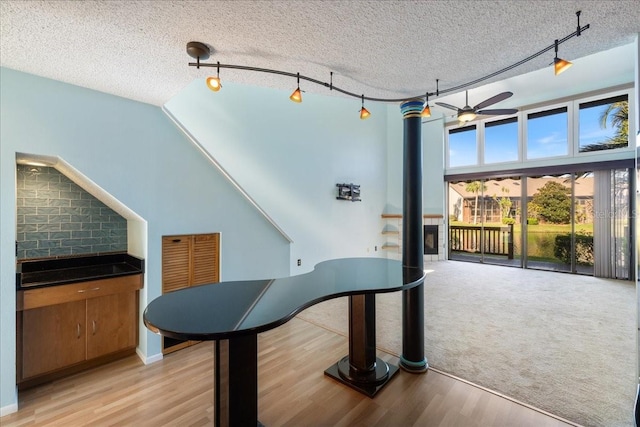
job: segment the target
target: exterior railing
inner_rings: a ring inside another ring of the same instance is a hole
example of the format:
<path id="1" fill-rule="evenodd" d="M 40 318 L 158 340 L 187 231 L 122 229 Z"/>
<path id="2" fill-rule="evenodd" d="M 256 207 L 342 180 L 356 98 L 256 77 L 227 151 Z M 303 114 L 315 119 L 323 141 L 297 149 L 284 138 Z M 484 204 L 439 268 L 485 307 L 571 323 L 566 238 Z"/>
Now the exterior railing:
<path id="1" fill-rule="evenodd" d="M 514 259 L 513 230 L 513 224 L 496 227 L 468 226 L 449 226 L 449 245 L 450 251 L 456 252 L 483 253 L 493 255 L 506 255 L 508 259 Z"/>

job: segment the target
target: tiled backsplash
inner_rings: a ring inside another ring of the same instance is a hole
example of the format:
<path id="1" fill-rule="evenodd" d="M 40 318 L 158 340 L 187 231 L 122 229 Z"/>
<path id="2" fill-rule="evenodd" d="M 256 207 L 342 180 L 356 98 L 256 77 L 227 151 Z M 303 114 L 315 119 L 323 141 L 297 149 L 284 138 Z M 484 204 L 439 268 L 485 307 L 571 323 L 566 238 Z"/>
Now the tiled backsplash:
<path id="1" fill-rule="evenodd" d="M 127 250 L 127 220 L 121 216 L 84 190 L 54 168 L 23 165 L 17 165 L 17 256 L 18 260 L 37 258 L 101 253 Z"/>

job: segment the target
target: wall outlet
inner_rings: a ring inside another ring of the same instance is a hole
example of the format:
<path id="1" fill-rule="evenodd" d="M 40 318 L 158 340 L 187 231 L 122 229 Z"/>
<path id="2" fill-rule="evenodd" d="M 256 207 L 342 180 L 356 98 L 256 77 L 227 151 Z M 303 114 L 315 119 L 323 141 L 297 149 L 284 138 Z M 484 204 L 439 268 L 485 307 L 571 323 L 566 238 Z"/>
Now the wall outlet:
<path id="1" fill-rule="evenodd" d="M 301 259 L 298 259 L 297 262 L 297 266 L 301 266 Z"/>
<path id="2" fill-rule="evenodd" d="M 378 247 L 376 246 L 374 246 L 374 250 L 377 251 L 378 249 Z"/>

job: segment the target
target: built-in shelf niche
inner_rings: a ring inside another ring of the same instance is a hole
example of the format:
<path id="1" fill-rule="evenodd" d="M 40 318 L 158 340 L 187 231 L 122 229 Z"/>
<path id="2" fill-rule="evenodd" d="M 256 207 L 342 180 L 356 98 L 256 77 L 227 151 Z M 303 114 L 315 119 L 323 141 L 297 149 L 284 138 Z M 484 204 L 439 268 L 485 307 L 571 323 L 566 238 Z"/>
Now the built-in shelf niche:
<path id="1" fill-rule="evenodd" d="M 382 214 L 381 217 L 384 221 L 384 225 L 381 234 L 385 236 L 385 240 L 381 248 L 387 252 L 389 258 L 400 259 L 402 252 L 402 232 L 403 214 Z M 424 254 L 424 261 L 436 261 L 446 259 L 444 246 L 445 240 L 445 231 L 444 216 L 440 214 L 423 214 L 423 226 L 430 226 L 429 229 L 433 226 L 437 226 L 437 236 L 432 236 L 430 241 L 434 243 L 433 248 L 430 248 L 429 253 Z"/>

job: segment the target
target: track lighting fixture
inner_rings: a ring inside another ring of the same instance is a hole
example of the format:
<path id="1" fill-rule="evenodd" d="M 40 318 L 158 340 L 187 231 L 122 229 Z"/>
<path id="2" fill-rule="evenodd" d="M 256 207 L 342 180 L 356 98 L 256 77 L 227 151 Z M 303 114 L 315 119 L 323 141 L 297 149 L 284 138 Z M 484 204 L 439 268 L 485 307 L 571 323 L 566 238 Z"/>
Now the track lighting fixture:
<path id="1" fill-rule="evenodd" d="M 207 87 L 211 90 L 215 92 L 218 92 L 221 88 L 222 87 L 219 76 L 219 68 L 220 64 L 218 60 L 217 65 L 217 76 L 215 77 L 208 77 L 206 80 Z"/>
<path id="2" fill-rule="evenodd" d="M 369 118 L 371 114 L 364 106 L 364 93 L 362 96 L 362 106 L 360 110 L 360 119 L 364 120 L 365 119 Z"/>
<path id="3" fill-rule="evenodd" d="M 558 41 L 556 38 L 555 43 L 555 50 L 554 67 L 554 71 L 555 75 L 558 75 L 565 71 L 573 65 L 572 63 L 563 59 L 559 58 L 558 57 Z"/>
<path id="4" fill-rule="evenodd" d="M 431 115 L 431 113 L 428 101 L 428 96 L 429 98 L 428 92 L 425 96 L 425 104 L 424 108 L 421 113 L 421 117 L 430 117 Z"/>
<path id="5" fill-rule="evenodd" d="M 290 99 L 295 102 L 302 102 L 302 92 L 299 86 L 300 79 L 334 90 L 348 96 L 361 98 L 362 102 L 360 113 L 361 120 L 369 117 L 370 113 L 364 106 L 364 100 L 382 102 L 402 102 L 412 98 L 422 98 L 423 95 L 408 96 L 401 98 L 386 98 L 368 97 L 333 86 L 333 72 L 331 72 L 331 83 L 325 82 L 309 77 L 279 70 L 231 64 L 209 63 L 201 63 L 201 61 L 209 58 L 211 51 L 208 45 L 193 41 L 187 44 L 187 53 L 197 62 L 189 62 L 188 66 L 203 67 L 217 67 L 217 77 L 208 77 L 207 86 L 214 91 L 218 91 L 221 87 L 219 76 L 219 68 L 224 68 L 282 75 L 297 78 L 298 85 L 296 90 L 291 94 Z M 591 25 L 580 26 L 580 10 L 576 14 L 578 21 L 577 30 L 561 39 L 557 40 L 551 45 L 515 63 L 497 71 L 474 80 L 456 86 L 441 90 L 437 87 L 436 92 L 427 92 L 425 96 L 425 105 L 421 115 L 429 118 L 430 110 L 428 103 L 428 95 L 434 95 L 438 97 L 442 94 L 453 93 L 493 78 L 526 63 L 555 48 L 554 70 L 556 75 L 564 71 L 573 64 L 557 57 L 559 45 L 573 38 L 581 35 L 582 31 L 589 29 Z M 466 121 L 474 119 L 469 115 L 461 114 L 458 118 Z"/>
<path id="6" fill-rule="evenodd" d="M 290 100 L 297 103 L 301 103 L 302 101 L 302 96 L 301 91 L 299 85 L 300 76 L 298 72 L 297 74 L 297 84 L 298 82 L 297 89 L 290 95 Z"/>

